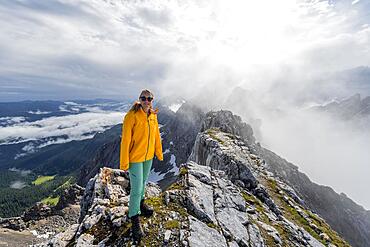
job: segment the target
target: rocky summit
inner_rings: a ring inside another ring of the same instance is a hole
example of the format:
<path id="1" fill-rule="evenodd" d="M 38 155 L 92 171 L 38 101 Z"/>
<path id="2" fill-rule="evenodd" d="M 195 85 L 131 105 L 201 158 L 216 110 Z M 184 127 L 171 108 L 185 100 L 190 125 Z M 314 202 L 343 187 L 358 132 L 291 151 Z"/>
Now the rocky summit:
<path id="1" fill-rule="evenodd" d="M 320 216 L 309 209 L 302 198 L 290 185 L 270 171 L 269 163 L 257 154 L 258 145 L 253 144 L 255 139 L 247 140 L 253 133 L 240 131 L 244 126 L 239 126 L 239 134 L 233 134 L 231 124 L 215 128 L 215 121 L 205 121 L 196 137 L 195 143 L 186 163 L 181 164 L 177 180 L 163 192 L 156 184 L 148 184 L 146 192 L 146 202 L 156 210 L 151 218 L 141 218 L 145 234 L 139 246 L 303 246 L 350 246 Z M 118 169 L 104 168 L 87 183 L 80 205 L 81 210 L 78 223 L 74 224 L 48 241 L 36 246 L 133 246 L 130 229 L 131 223 L 127 216 L 128 212 L 130 184 L 128 174 Z"/>

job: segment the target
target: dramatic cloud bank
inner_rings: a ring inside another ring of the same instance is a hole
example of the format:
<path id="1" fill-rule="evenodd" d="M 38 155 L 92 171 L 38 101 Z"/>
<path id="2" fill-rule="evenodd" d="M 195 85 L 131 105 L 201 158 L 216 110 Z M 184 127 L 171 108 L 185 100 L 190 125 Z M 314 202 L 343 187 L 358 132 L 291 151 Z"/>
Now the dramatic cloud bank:
<path id="1" fill-rule="evenodd" d="M 0 128 L 0 145 L 17 143 L 38 140 L 46 138 L 50 138 L 50 141 L 44 143 L 40 146 L 38 148 L 52 144 L 68 142 L 72 140 L 81 140 L 90 138 L 97 132 L 101 132 L 114 125 L 122 122 L 123 113 L 117 112 L 105 112 L 101 113 L 91 112 L 74 115 L 71 115 L 59 117 L 51 117 L 32 122 L 25 122 L 5 127 Z M 31 143 L 23 147 L 23 151 L 29 152 L 33 152 L 35 148 Z"/>
<path id="2" fill-rule="evenodd" d="M 370 34 L 369 17 L 370 5 L 368 1 L 333 0 L 329 1 L 311 0 L 289 0 L 281 2 L 272 0 L 252 1 L 233 0 L 229 1 L 164 1 L 79 0 L 29 1 L 5 0 L 0 5 L 0 26 L 2 30 L 0 37 L 0 97 L 2 101 L 28 98 L 51 99 L 82 97 L 108 96 L 117 98 L 134 95 L 143 87 L 156 88 L 161 95 L 181 94 L 189 98 L 204 90 L 215 95 L 238 84 L 262 92 L 297 98 L 291 94 L 300 94 L 300 98 L 308 98 L 320 95 L 318 91 L 335 89 L 335 93 L 344 95 L 346 90 L 322 78 L 330 78 L 328 74 L 358 66 L 369 66 L 370 51 L 368 46 Z"/>

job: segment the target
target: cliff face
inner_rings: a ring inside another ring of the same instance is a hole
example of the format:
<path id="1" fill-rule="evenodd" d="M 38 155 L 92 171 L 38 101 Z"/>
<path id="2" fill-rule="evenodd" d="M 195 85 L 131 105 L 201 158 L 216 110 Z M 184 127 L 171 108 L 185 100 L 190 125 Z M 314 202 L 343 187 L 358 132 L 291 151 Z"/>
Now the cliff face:
<path id="1" fill-rule="evenodd" d="M 205 121 L 201 132 L 197 135 L 189 160 L 180 167 L 177 181 L 163 192 L 157 185 L 150 184 L 146 192 L 148 204 L 154 207 L 155 213 L 151 218 L 142 220 L 146 236 L 143 241 L 146 246 L 319 246 L 349 246 L 320 216 L 310 211 L 304 204 L 303 200 L 293 188 L 269 171 L 266 161 L 254 153 L 259 146 L 254 144 L 254 139 L 248 139 L 253 133 L 241 131 L 240 136 L 224 132 L 233 130 L 231 123 L 220 128 L 208 125 L 217 125 L 217 121 Z M 127 217 L 129 194 L 129 182 L 127 174 L 119 170 L 103 167 L 98 174 L 88 182 L 82 202 L 79 222 L 41 246 L 131 246 L 130 223 Z M 206 115 L 211 118 L 215 117 L 216 112 Z"/>
<path id="2" fill-rule="evenodd" d="M 321 215 L 331 226 L 353 246 L 370 246 L 370 211 L 368 211 L 354 202 L 344 194 L 337 194 L 332 188 L 314 183 L 304 174 L 300 172 L 297 167 L 288 162 L 269 150 L 261 149 L 260 151 L 261 155 L 266 161 L 268 165 L 268 169 L 273 172 L 277 176 L 291 185 L 304 201 L 307 207 Z"/>
<path id="3" fill-rule="evenodd" d="M 230 111 L 220 111 L 218 112 L 211 112 L 207 114 L 207 118 L 212 119 L 211 121 L 205 121 L 203 125 L 202 129 L 206 129 L 214 127 L 220 127 L 223 131 L 241 136 L 241 138 L 247 145 L 251 152 L 261 158 L 266 165 L 266 169 L 280 179 L 288 184 L 294 189 L 301 199 L 303 204 L 308 208 L 320 215 L 329 223 L 331 227 L 347 240 L 354 246 L 370 246 L 370 213 L 343 194 L 337 194 L 334 190 L 327 186 L 323 186 L 312 182 L 305 174 L 300 172 L 297 167 L 271 151 L 262 147 L 257 143 L 254 142 L 253 134 L 249 125 L 242 123 L 240 118 L 235 117 Z M 217 123 L 229 123 L 221 125 Z"/>

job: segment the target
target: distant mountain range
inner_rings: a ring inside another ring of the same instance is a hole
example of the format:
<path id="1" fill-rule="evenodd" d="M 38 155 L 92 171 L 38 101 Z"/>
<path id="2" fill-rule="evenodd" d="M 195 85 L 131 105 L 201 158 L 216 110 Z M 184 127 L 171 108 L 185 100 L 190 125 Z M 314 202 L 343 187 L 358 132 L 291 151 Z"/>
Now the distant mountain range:
<path id="1" fill-rule="evenodd" d="M 344 120 L 359 120 L 370 117 L 370 95 L 362 99 L 360 94 L 356 94 L 348 98 L 340 101 L 335 101 L 328 103 L 324 105 L 318 106 L 313 107 L 312 109 L 317 111 L 329 114 L 334 117 Z"/>

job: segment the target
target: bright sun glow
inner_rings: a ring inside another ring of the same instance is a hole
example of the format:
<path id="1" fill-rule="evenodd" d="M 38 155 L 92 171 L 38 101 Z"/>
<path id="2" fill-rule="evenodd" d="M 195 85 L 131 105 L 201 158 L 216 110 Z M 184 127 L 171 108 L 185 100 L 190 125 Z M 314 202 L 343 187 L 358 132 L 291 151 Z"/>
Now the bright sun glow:
<path id="1" fill-rule="evenodd" d="M 331 17 L 336 14 L 331 11 L 331 7 L 327 2 L 303 4 L 293 0 L 279 1 L 264 0 L 256 1 L 230 0 L 232 1 L 216 1 L 212 4 L 194 5 L 179 9 L 176 15 L 176 30 L 185 37 L 195 44 L 195 48 L 201 57 L 208 58 L 219 64 L 229 64 L 231 60 L 233 66 L 244 68 L 252 64 L 274 64 L 283 62 L 287 59 L 292 59 L 300 52 L 308 48 L 310 44 L 308 40 L 315 41 L 324 37 L 326 26 L 333 25 Z"/>

